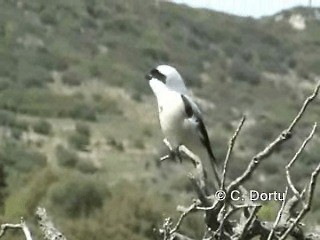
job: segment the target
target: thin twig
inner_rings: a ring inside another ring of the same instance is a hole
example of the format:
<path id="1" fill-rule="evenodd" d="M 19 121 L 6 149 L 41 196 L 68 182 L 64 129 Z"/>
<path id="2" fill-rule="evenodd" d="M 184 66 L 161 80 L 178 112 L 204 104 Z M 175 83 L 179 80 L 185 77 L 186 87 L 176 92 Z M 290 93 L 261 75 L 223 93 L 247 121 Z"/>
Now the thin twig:
<path id="1" fill-rule="evenodd" d="M 246 119 L 246 116 L 244 115 L 241 120 L 236 130 L 231 138 L 229 142 L 228 149 L 224 162 L 224 164 L 222 176 L 221 185 L 221 189 L 224 189 L 225 185 L 226 172 L 227 170 L 229 160 L 235 143 L 237 137 Z"/>
<path id="2" fill-rule="evenodd" d="M 188 208 L 183 211 L 178 220 L 174 228 L 171 229 L 170 234 L 172 234 L 178 231 L 179 228 L 184 218 L 190 213 L 196 210 L 196 203 L 191 204 Z"/>
<path id="3" fill-rule="evenodd" d="M 263 150 L 254 156 L 251 160 L 248 166 L 244 172 L 240 176 L 230 183 L 228 187 L 227 186 L 227 191 L 229 192 L 236 188 L 244 182 L 249 179 L 254 171 L 259 165 L 263 159 L 267 158 L 269 155 L 273 153 L 276 148 L 282 144 L 282 143 L 290 138 L 293 130 L 297 123 L 301 118 L 305 112 L 310 103 L 314 100 L 317 95 L 319 91 L 320 85 L 320 81 L 316 86 L 313 92 L 310 96 L 306 98 L 303 105 L 296 116 L 287 129 L 286 129 L 273 141 Z"/>
<path id="4" fill-rule="evenodd" d="M 295 187 L 292 181 L 290 174 L 290 168 L 301 154 L 304 149 L 308 143 L 312 138 L 314 134 L 317 127 L 317 123 L 314 123 L 312 130 L 308 136 L 303 142 L 299 149 L 295 154 L 294 156 L 285 168 L 286 172 L 286 176 L 288 184 L 290 188 L 296 196 L 298 198 L 300 198 L 300 194 L 298 190 Z"/>
<path id="5" fill-rule="evenodd" d="M 303 208 L 295 219 L 291 224 L 290 226 L 284 233 L 279 240 L 285 240 L 287 237 L 291 232 L 297 225 L 305 215 L 310 209 L 312 201 L 314 194 L 316 183 L 317 178 L 320 172 L 320 164 L 319 164 L 316 169 L 312 172 L 308 188 L 308 197 L 305 203 L 303 203 Z"/>
<path id="6" fill-rule="evenodd" d="M 320 86 L 320 81 L 319 81 L 316 86 L 312 94 L 305 100 L 303 105 L 298 114 L 292 122 L 288 128 L 288 132 L 291 132 L 299 120 L 300 120 L 309 104 L 311 102 L 315 99 L 319 92 Z"/>
<path id="7" fill-rule="evenodd" d="M 191 174 L 189 174 L 189 178 L 194 189 L 197 194 L 198 197 L 202 204 L 207 207 L 211 205 L 211 203 L 207 197 L 203 188 L 201 188 L 201 187 L 198 183 L 198 182 L 195 177 Z"/>
<path id="8" fill-rule="evenodd" d="M 272 240 L 273 235 L 278 224 L 279 223 L 282 216 L 283 211 L 285 206 L 288 192 L 288 186 L 287 188 L 286 186 L 284 199 L 279 210 L 275 221 L 267 239 L 268 240 Z"/>
<path id="9" fill-rule="evenodd" d="M 253 220 L 256 216 L 257 212 L 259 211 L 261 207 L 260 205 L 256 205 L 255 207 L 254 205 L 252 212 L 251 212 L 249 217 L 246 221 L 246 222 L 243 227 L 241 231 L 240 236 L 238 238 L 239 240 L 243 239 L 246 235 L 247 231 L 251 224 Z"/>
<path id="10" fill-rule="evenodd" d="M 237 211 L 241 209 L 246 208 L 253 207 L 246 204 L 243 205 L 238 205 L 233 208 L 228 212 L 226 213 L 221 221 L 219 228 L 214 232 L 214 236 L 216 236 L 219 232 L 219 240 L 222 239 L 222 233 L 223 227 L 225 223 L 231 216 L 232 215 Z"/>
<path id="11" fill-rule="evenodd" d="M 208 211 L 213 209 L 217 204 L 213 204 L 212 206 L 208 207 L 203 207 L 199 206 L 199 203 L 195 201 L 195 202 L 188 207 L 187 208 L 183 208 L 182 213 L 179 218 L 175 226 L 170 230 L 170 234 L 172 235 L 174 233 L 178 231 L 181 225 L 183 220 L 184 220 L 187 215 L 195 211 Z M 182 207 L 179 208 L 182 209 Z"/>
<path id="12" fill-rule="evenodd" d="M 5 232 L 9 229 L 21 229 L 23 231 L 26 240 L 32 240 L 31 232 L 30 231 L 23 218 L 22 217 L 19 224 L 12 224 L 8 223 L 4 224 L 1 224 L 0 238 L 5 235 Z"/>

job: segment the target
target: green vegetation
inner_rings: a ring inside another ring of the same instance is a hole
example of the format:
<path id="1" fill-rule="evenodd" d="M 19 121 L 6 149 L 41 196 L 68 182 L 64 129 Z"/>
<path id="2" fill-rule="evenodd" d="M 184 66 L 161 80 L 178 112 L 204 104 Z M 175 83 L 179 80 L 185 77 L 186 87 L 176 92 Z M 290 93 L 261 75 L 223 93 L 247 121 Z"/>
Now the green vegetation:
<path id="1" fill-rule="evenodd" d="M 46 156 L 34 150 L 28 148 L 25 144 L 21 144 L 21 143 L 14 140 L 10 140 L 5 142 L 1 144 L 1 162 L 5 168 L 8 172 L 13 171 L 22 172 L 29 172 L 36 168 L 40 168 L 46 166 Z"/>
<path id="2" fill-rule="evenodd" d="M 59 205 L 59 211 L 61 211 L 61 214 L 71 218 L 82 217 L 87 217 L 91 214 L 93 214 L 94 210 L 101 208 L 106 198 L 110 197 L 110 194 L 107 190 L 105 185 L 101 182 L 90 179 L 86 176 L 76 174 L 75 176 L 63 180 L 52 186 L 49 192 L 49 198 L 53 205 Z"/>
<path id="3" fill-rule="evenodd" d="M 21 215 L 30 220 L 36 206 L 41 205 L 47 208 L 56 223 L 69 238 L 80 239 L 122 239 L 143 240 L 152 238 L 152 229 L 168 216 L 176 217 L 175 210 L 176 204 L 189 203 L 194 196 L 181 164 L 155 162 L 164 151 L 161 140 L 162 136 L 159 127 L 155 100 L 149 87 L 144 78 L 145 73 L 157 64 L 168 63 L 176 67 L 196 96 L 206 100 L 202 107 L 215 154 L 219 159 L 223 159 L 227 149 L 227 142 L 242 114 L 246 112 L 248 120 L 236 146 L 228 176 L 237 178 L 255 152 L 260 150 L 284 128 L 297 111 L 303 99 L 313 86 L 313 77 L 320 74 L 320 40 L 319 22 L 313 10 L 298 8 L 282 12 L 282 21 L 275 21 L 275 16 L 259 19 L 243 18 L 205 10 L 193 9 L 163 1 L 157 7 L 153 1 L 145 0 L 128 1 L 122 0 L 17 1 L 3 0 L 0 5 L 0 175 L 1 219 L 15 222 Z M 250 187 L 267 191 L 283 191 L 285 179 L 278 175 L 307 134 L 312 123 L 319 120 L 318 106 L 314 106 L 306 117 L 296 137 L 285 145 L 261 167 L 259 174 L 254 175 Z M 292 178 L 301 188 L 309 172 L 319 161 L 319 140 L 315 139 L 294 168 Z M 292 28 L 288 21 L 291 15 L 298 13 L 306 17 L 306 30 L 300 31 Z M 183 227 L 183 231 L 188 231 L 196 238 L 200 238 L 199 216 L 194 216 Z M 320 222 L 320 191 L 318 191 L 309 221 L 313 225 Z M 262 209 L 261 217 L 269 219 L 274 217 L 275 203 L 270 203 Z"/>
<path id="4" fill-rule="evenodd" d="M 83 150 L 83 151 L 87 149 L 89 144 L 90 144 L 90 131 L 89 127 L 85 124 L 81 123 L 77 123 L 76 126 L 75 132 L 71 135 L 70 135 L 69 139 L 68 139 L 71 146 L 78 150 Z"/>
<path id="5" fill-rule="evenodd" d="M 33 128 L 34 130 L 34 131 L 40 134 L 47 135 L 49 135 L 50 134 L 52 130 L 52 126 L 51 125 L 48 121 L 42 119 L 38 121 L 34 124 Z"/>
<path id="6" fill-rule="evenodd" d="M 59 165 L 66 167 L 73 167 L 77 164 L 78 160 L 78 157 L 76 153 L 72 151 L 67 149 L 64 147 L 60 145 L 58 146 L 57 146 L 55 150 L 56 152 L 56 157 Z"/>

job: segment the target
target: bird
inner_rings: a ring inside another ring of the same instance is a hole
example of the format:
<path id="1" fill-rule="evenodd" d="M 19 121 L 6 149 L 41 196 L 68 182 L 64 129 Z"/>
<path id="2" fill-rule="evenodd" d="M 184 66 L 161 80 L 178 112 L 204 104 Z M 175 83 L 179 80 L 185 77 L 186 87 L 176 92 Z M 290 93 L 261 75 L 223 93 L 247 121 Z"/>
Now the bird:
<path id="1" fill-rule="evenodd" d="M 190 95 L 183 79 L 179 72 L 174 67 L 167 65 L 160 65 L 151 70 L 145 77 L 149 84 L 157 100 L 160 124 L 161 128 L 166 140 L 169 142 L 173 149 L 178 149 L 179 146 L 183 145 L 200 158 L 206 181 L 210 178 L 214 177 L 214 184 L 216 187 L 220 185 L 220 178 L 218 175 L 216 158 L 212 150 L 210 140 L 203 119 L 200 109 Z"/>

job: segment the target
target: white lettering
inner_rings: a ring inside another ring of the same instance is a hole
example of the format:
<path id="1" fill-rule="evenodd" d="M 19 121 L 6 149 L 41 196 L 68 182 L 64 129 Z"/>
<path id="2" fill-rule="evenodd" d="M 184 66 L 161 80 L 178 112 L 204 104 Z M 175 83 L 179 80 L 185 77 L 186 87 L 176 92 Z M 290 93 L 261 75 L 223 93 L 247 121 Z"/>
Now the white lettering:
<path id="1" fill-rule="evenodd" d="M 259 198 L 259 192 L 255 190 L 250 190 L 250 200 L 253 201 L 257 201 Z"/>
<path id="2" fill-rule="evenodd" d="M 231 196 L 231 200 L 235 201 L 239 201 L 241 199 L 240 194 L 241 196 L 241 192 L 238 190 L 233 190 L 231 193 L 230 198 Z"/>

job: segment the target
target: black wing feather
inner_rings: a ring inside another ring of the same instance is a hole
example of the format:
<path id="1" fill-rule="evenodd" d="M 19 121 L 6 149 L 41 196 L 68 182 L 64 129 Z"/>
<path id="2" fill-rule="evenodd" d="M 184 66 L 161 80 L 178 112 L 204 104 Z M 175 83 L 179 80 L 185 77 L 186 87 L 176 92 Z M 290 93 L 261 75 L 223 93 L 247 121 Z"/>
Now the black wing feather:
<path id="1" fill-rule="evenodd" d="M 185 111 L 189 119 L 190 118 L 195 117 L 196 122 L 200 131 L 199 132 L 199 136 L 202 143 L 205 147 L 211 159 L 215 162 L 216 162 L 216 159 L 212 151 L 211 146 L 210 139 L 209 139 L 207 131 L 202 119 L 200 115 L 195 113 L 190 102 L 187 97 L 182 94 L 181 93 L 181 97 L 183 101 L 185 109 Z"/>
<path id="2" fill-rule="evenodd" d="M 183 101 L 185 109 L 186 115 L 187 113 L 188 118 L 191 118 L 194 114 L 194 112 L 191 104 L 187 98 L 187 97 L 182 94 L 181 93 L 181 97 Z"/>
<path id="3" fill-rule="evenodd" d="M 198 126 L 200 130 L 200 139 L 203 145 L 205 146 L 210 157 L 215 163 L 216 161 L 216 159 L 212 151 L 211 146 L 210 140 L 208 136 L 208 134 L 202 119 L 198 117 L 197 120 Z"/>

